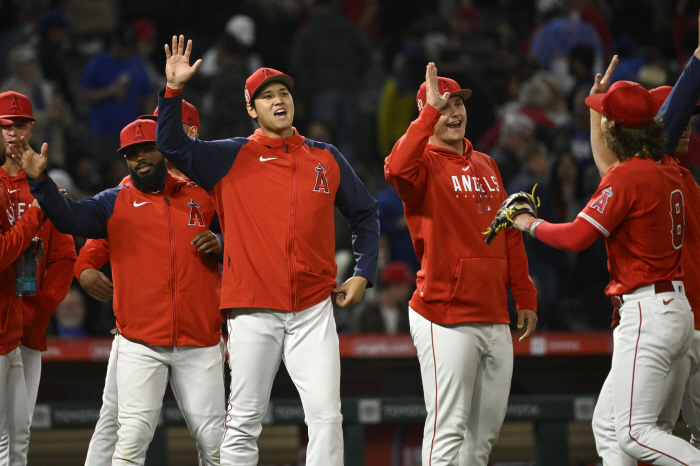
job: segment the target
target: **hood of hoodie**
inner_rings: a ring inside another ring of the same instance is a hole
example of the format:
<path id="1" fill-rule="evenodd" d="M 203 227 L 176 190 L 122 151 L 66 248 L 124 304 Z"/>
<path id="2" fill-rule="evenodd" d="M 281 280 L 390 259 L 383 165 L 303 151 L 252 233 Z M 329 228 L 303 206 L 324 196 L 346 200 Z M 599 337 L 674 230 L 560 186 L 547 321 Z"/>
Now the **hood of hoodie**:
<path id="1" fill-rule="evenodd" d="M 289 151 L 295 150 L 305 144 L 305 137 L 300 135 L 297 130 L 293 126 L 293 135 L 289 136 L 285 138 L 279 137 L 274 138 L 264 135 L 260 128 L 256 129 L 254 133 L 249 138 L 273 150 L 285 152 L 286 150 L 285 145 L 287 145 Z"/>

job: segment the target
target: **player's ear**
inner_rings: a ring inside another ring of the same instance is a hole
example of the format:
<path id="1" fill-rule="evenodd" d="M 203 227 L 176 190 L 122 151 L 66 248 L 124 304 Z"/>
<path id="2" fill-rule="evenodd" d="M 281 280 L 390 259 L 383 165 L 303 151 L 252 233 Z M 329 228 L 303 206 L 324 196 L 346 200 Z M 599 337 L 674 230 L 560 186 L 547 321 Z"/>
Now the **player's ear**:
<path id="1" fill-rule="evenodd" d="M 257 119 L 258 117 L 257 112 L 255 108 L 249 104 L 247 104 L 247 109 L 248 113 L 253 119 Z"/>

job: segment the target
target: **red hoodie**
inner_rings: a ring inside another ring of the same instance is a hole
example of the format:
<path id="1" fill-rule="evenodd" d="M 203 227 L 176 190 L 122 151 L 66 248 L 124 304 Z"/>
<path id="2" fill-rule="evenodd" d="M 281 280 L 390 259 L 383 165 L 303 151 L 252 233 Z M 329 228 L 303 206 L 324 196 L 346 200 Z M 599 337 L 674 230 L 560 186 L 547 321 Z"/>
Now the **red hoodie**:
<path id="1" fill-rule="evenodd" d="M 536 290 L 528 274 L 528 266 L 521 233 L 515 230 L 508 230 L 506 234 L 497 236 L 491 246 L 482 241 L 482 233 L 491 223 L 503 200 L 507 197 L 495 162 L 485 154 L 473 150 L 471 143 L 465 139 L 465 156 L 427 143 L 442 113 L 427 104 L 405 134 L 397 143 L 385 161 L 385 178 L 397 191 L 404 204 L 405 215 L 421 268 L 417 275 L 417 288 L 410 302 L 412 308 L 430 321 L 441 324 L 468 322 L 510 323 L 507 307 L 507 289 L 511 290 L 519 309 L 536 309 Z"/>
<path id="2" fill-rule="evenodd" d="M 108 239 L 114 286 L 114 309 L 119 333 L 125 337 L 152 346 L 213 346 L 220 341 L 222 318 L 218 311 L 220 276 L 217 261 L 200 253 L 191 242 L 196 235 L 208 229 L 216 215 L 213 204 L 205 191 L 196 185 L 168 175 L 165 190 L 157 193 L 144 193 L 131 186 L 120 186 L 104 191 L 93 198 L 77 202 L 71 201 L 60 194 L 48 177 L 44 181 L 30 181 L 32 192 L 57 229 L 83 237 Z"/>
<path id="3" fill-rule="evenodd" d="M 29 246 L 33 237 L 39 232 L 45 220 L 41 210 L 34 207 L 27 210 L 26 214 L 17 220 L 7 189 L 4 184 L 0 182 L 0 233 L 0 330 L 0 355 L 7 354 L 19 346 L 23 330 L 22 300 L 15 295 L 14 288 L 15 275 L 13 263 Z"/>
<path id="4" fill-rule="evenodd" d="M 76 257 L 75 245 L 72 236 L 58 232 L 48 220 L 36 236 L 42 240 L 45 250 L 45 257 L 37 266 L 37 295 L 22 298 L 23 310 L 23 333 L 21 344 L 33 350 L 46 351 L 46 331 L 51 317 L 54 313 L 58 305 L 66 296 L 72 281 L 72 272 Z M 25 174 L 22 170 L 17 176 L 11 176 L 0 166 L 0 179 L 7 188 L 16 214 L 21 217 L 30 207 L 34 199 L 30 192 L 30 188 Z"/>

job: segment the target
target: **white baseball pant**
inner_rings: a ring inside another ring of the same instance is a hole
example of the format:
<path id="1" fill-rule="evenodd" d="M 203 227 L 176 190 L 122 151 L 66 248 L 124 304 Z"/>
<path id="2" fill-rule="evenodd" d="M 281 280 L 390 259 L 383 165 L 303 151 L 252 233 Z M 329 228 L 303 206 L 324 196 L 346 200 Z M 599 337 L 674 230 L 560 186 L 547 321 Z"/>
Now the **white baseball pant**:
<path id="1" fill-rule="evenodd" d="M 221 447 L 221 466 L 256 466 L 258 461 L 257 441 L 262 429 L 262 421 L 268 405 L 272 386 L 279 364 L 283 361 L 300 395 L 309 435 L 306 466 L 342 466 L 344 455 L 340 393 L 340 364 L 339 345 L 331 299 L 327 298 L 321 303 L 295 313 L 264 309 L 237 309 L 230 312 L 227 321 L 229 336 L 228 345 L 231 374 L 231 391 L 223 441 Z"/>
<path id="2" fill-rule="evenodd" d="M 26 384 L 24 378 L 24 372 L 20 348 L 19 347 L 6 354 L 0 356 L 0 424 L 9 441 L 0 446 L 0 455 L 6 459 L 8 466 L 26 466 L 30 432 L 30 425 L 31 421 L 28 413 L 27 394 Z"/>
<path id="3" fill-rule="evenodd" d="M 658 426 L 659 415 L 664 408 L 664 398 L 671 399 L 667 392 L 666 381 L 672 367 L 680 362 L 687 352 L 692 340 L 693 330 L 693 316 L 683 290 L 682 281 L 673 281 L 675 291 L 656 294 L 653 285 L 641 287 L 632 293 L 623 296 L 624 303 L 620 309 L 621 322 L 614 332 L 614 347 L 611 370 L 601 392 L 594 412 L 593 427 L 597 450 L 605 466 L 634 464 L 632 457 L 654 465 L 671 466 L 700 464 L 700 452 L 683 440 L 675 437 Z M 610 426 L 614 419 L 614 431 Z"/>
<path id="4" fill-rule="evenodd" d="M 409 308 L 410 329 L 418 355 L 427 414 L 422 447 L 422 465 L 427 466 L 454 466 L 458 464 L 473 466 L 486 466 L 493 446 L 497 441 L 506 412 L 512 374 L 513 362 L 512 338 L 507 324 L 469 323 L 450 325 L 435 324 Z"/>
<path id="5" fill-rule="evenodd" d="M 25 382 L 28 411 L 27 410 L 28 421 L 30 426 L 36 402 L 41 373 L 41 351 L 28 348 L 20 344 L 19 348 L 21 356 Z M 3 430 L 0 436 L 0 464 L 4 465 L 8 464 L 8 455 L 9 451 L 8 446 L 9 439 L 8 430 L 14 427 L 11 425 L 7 425 L 7 430 Z M 19 431 L 15 433 L 15 437 L 20 444 L 26 443 L 28 446 L 30 437 L 30 431 L 21 427 Z M 14 425 L 16 429 L 17 424 Z"/>
<path id="6" fill-rule="evenodd" d="M 689 361 L 689 377 L 686 385 L 682 403 L 682 415 L 691 433 L 691 437 L 690 442 L 695 448 L 700 449 L 700 330 L 694 330 L 692 346 L 688 352 L 687 360 Z"/>
<path id="7" fill-rule="evenodd" d="M 117 440 L 111 464 L 115 466 L 132 465 L 143 465 L 147 449 L 155 430 L 169 374 L 171 385 L 190 432 L 198 445 L 198 449 L 206 466 L 219 465 L 219 449 L 223 433 L 224 413 L 223 355 L 219 344 L 209 347 L 196 347 L 190 346 L 176 347 L 150 346 L 129 340 L 118 334 L 117 339 L 116 372 L 118 421 Z"/>

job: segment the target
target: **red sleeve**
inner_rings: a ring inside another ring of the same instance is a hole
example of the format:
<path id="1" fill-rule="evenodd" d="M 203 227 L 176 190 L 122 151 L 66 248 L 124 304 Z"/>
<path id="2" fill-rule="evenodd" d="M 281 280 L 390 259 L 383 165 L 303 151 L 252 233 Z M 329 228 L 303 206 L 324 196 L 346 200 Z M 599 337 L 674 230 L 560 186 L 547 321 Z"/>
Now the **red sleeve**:
<path id="1" fill-rule="evenodd" d="M 432 106 L 426 104 L 418 118 L 412 122 L 404 136 L 395 145 L 391 153 L 385 160 L 385 178 L 397 191 L 401 199 L 407 202 L 421 189 L 426 179 L 426 170 L 422 163 L 423 154 L 429 139 L 434 133 L 434 127 L 442 114 Z"/>
<path id="2" fill-rule="evenodd" d="M 604 175 L 595 194 L 578 215 L 578 217 L 586 221 L 607 238 L 627 216 L 634 202 L 635 191 L 628 178 L 620 174 L 620 165 L 616 165 L 608 170 Z"/>
<path id="3" fill-rule="evenodd" d="M 513 229 L 506 230 L 506 237 L 507 257 L 509 281 L 509 287 L 516 302 L 517 311 L 525 309 L 530 309 L 537 312 L 537 291 L 529 275 L 528 266 L 528 262 L 524 246 L 521 232 Z"/>
<path id="4" fill-rule="evenodd" d="M 181 94 L 182 93 L 184 88 L 178 89 L 173 89 L 166 85 L 165 96 L 167 98 L 174 97 Z"/>
<path id="5" fill-rule="evenodd" d="M 29 246 L 33 238 L 39 231 L 45 222 L 45 218 L 42 211 L 38 208 L 31 206 L 9 230 L 0 234 L 0 270 L 3 270 L 14 263 L 15 259 L 21 255 Z"/>
<path id="6" fill-rule="evenodd" d="M 46 269 L 42 285 L 36 297 L 42 304 L 44 309 L 48 309 L 55 310 L 59 303 L 65 298 L 72 282 L 72 273 L 76 259 L 75 243 L 72 236 L 58 232 L 51 224 L 51 229 L 49 243 L 46 247 L 47 252 L 46 265 Z"/>
<path id="7" fill-rule="evenodd" d="M 80 274 L 86 269 L 91 268 L 99 270 L 101 268 L 110 260 L 109 251 L 109 245 L 106 239 L 88 239 L 85 244 L 81 249 L 74 268 L 74 275 L 79 280 Z"/>
<path id="8" fill-rule="evenodd" d="M 580 251 L 591 246 L 601 233 L 588 222 L 577 216 L 574 222 L 562 224 L 553 224 L 543 221 L 536 226 L 534 231 L 536 238 L 548 245 L 558 249 L 570 251 Z"/>

